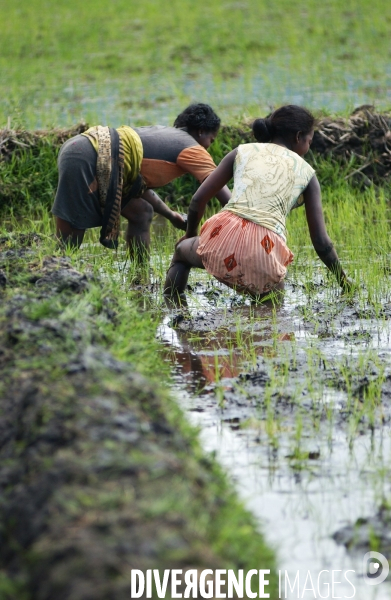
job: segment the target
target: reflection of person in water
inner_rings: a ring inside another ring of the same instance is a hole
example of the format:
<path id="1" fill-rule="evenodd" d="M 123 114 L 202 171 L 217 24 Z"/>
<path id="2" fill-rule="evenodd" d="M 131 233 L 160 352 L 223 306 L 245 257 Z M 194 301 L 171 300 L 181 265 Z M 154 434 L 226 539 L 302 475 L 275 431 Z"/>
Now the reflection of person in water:
<path id="1" fill-rule="evenodd" d="M 207 335 L 203 336 L 195 343 L 189 339 L 189 331 L 178 328 L 174 320 L 168 326 L 163 326 L 160 330 L 161 339 L 169 345 L 175 353 L 175 361 L 180 367 L 182 376 L 192 391 L 200 392 L 206 386 L 224 381 L 223 387 L 231 388 L 229 380 L 237 378 L 244 370 L 243 353 L 243 348 L 247 347 L 246 353 L 255 352 L 257 356 L 266 356 L 271 357 L 277 355 L 276 343 L 295 340 L 295 336 L 293 332 L 280 333 L 276 338 L 268 328 L 262 333 L 257 333 L 255 337 L 251 335 L 244 345 L 242 349 L 234 348 L 235 331 L 227 337 L 227 331 L 221 330 L 214 333 L 213 339 L 209 339 Z M 254 345 L 255 338 L 258 343 Z M 270 342 L 273 336 L 273 343 Z"/>
<path id="2" fill-rule="evenodd" d="M 123 125 L 117 129 L 96 126 L 69 140 L 63 145 L 58 158 L 59 184 L 52 211 L 55 216 L 58 237 L 67 243 L 77 246 L 81 244 L 86 228 L 101 227 L 101 241 L 104 246 L 115 247 L 119 231 L 119 219 L 122 214 L 128 221 L 126 240 L 130 248 L 148 250 L 150 242 L 150 228 L 154 211 L 165 217 L 178 229 L 186 230 L 186 222 L 180 214 L 171 210 L 151 188 L 161 187 L 185 173 L 192 174 L 201 184 L 217 167 L 207 150 L 216 137 L 221 121 L 208 104 L 192 104 L 175 119 L 174 127 L 155 126 L 135 128 Z M 223 206 L 232 195 L 225 186 L 215 193 Z"/>
<path id="3" fill-rule="evenodd" d="M 175 329 L 176 340 L 175 349 L 176 362 L 180 365 L 182 378 L 184 376 L 187 383 L 193 391 L 200 392 L 203 388 L 209 384 L 213 384 L 223 379 L 231 379 L 238 376 L 240 372 L 240 357 L 235 354 L 219 354 L 219 349 L 213 344 L 204 343 L 202 348 L 198 347 L 188 341 L 188 332 L 181 332 L 180 329 Z"/>
<path id="4" fill-rule="evenodd" d="M 253 132 L 258 143 L 243 144 L 229 153 L 193 196 L 189 209 L 186 234 L 177 245 L 165 284 L 165 295 L 176 297 L 185 291 L 191 267 L 203 268 L 222 282 L 240 292 L 246 292 L 254 296 L 261 296 L 271 290 L 279 288 L 286 274 L 286 267 L 294 258 L 286 243 L 285 217 L 294 208 L 304 204 L 310 235 L 315 251 L 343 288 L 350 285 L 327 233 L 322 210 L 320 187 L 313 169 L 303 158 L 308 151 L 313 137 L 314 117 L 304 108 L 292 105 L 282 107 L 264 119 L 257 119 L 253 124 Z M 205 222 L 198 237 L 197 229 L 207 203 L 219 189 L 234 176 L 234 186 L 232 198 L 220 212 Z"/>

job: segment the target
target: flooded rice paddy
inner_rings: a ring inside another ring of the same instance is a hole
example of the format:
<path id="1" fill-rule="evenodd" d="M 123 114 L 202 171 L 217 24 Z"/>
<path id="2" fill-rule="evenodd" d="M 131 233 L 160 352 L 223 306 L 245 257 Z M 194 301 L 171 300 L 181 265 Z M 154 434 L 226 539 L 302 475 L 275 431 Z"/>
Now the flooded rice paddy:
<path id="1" fill-rule="evenodd" d="M 364 104 L 376 104 L 378 109 L 388 109 L 391 98 L 391 69 L 387 64 L 382 72 L 381 80 L 364 78 L 360 73 L 346 73 L 344 66 L 335 65 L 331 72 L 313 68 L 309 77 L 307 69 L 299 69 L 294 64 L 289 70 L 277 60 L 270 59 L 243 75 L 243 71 L 220 77 L 203 69 L 179 76 L 173 73 L 162 80 L 160 74 L 139 75 L 129 83 L 128 79 L 108 79 L 100 83 L 82 82 L 71 79 L 60 87 L 55 83 L 24 85 L 19 94 L 18 106 L 23 115 L 23 125 L 31 129 L 52 126 L 67 126 L 79 121 L 110 123 L 111 126 L 157 123 L 170 126 L 178 113 L 191 101 L 213 102 L 213 106 L 224 121 L 232 119 L 232 115 L 241 116 L 255 115 L 267 113 L 271 108 L 287 101 L 331 113 L 348 113 L 355 107 Z M 0 114 L 13 115 L 13 109 L 6 97 L 0 103 Z"/>
<path id="2" fill-rule="evenodd" d="M 390 557 L 391 544 L 389 535 L 391 518 L 389 513 L 391 449 L 390 439 L 391 399 L 390 321 L 391 305 L 385 300 L 380 311 L 368 303 L 359 307 L 354 298 L 347 299 L 336 288 L 332 298 L 321 281 L 311 285 L 288 278 L 283 297 L 257 305 L 235 294 L 198 271 L 188 298 L 189 308 L 167 313 L 157 333 L 173 365 L 176 396 L 193 423 L 199 427 L 204 448 L 215 453 L 235 482 L 238 491 L 247 506 L 256 516 L 268 542 L 276 549 L 278 569 L 288 572 L 292 582 L 298 570 L 301 578 L 300 590 L 287 591 L 287 598 L 314 598 L 313 590 L 303 590 L 307 571 L 315 580 L 321 570 L 355 570 L 350 576 L 356 590 L 355 596 L 350 583 L 339 584 L 333 597 L 386 600 L 391 597 L 391 585 L 386 582 L 378 586 L 369 586 L 363 579 L 363 558 L 366 552 L 375 549 Z"/>

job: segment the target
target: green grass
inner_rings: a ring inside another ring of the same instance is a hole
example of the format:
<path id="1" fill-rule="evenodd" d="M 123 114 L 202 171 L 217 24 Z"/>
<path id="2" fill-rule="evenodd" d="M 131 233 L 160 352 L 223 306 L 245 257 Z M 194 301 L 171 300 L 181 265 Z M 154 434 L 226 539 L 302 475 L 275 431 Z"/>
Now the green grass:
<path id="1" fill-rule="evenodd" d="M 335 246 L 343 264 L 359 286 L 355 297 L 364 303 L 369 300 L 374 307 L 390 300 L 389 281 L 389 259 L 391 252 L 391 242 L 389 234 L 390 207 L 389 200 L 389 189 L 372 187 L 364 191 L 354 188 L 344 181 L 337 171 L 332 181 L 322 187 L 324 213 L 328 232 Z M 333 280 L 322 264 L 317 258 L 310 241 L 304 210 L 297 209 L 292 212 L 287 221 L 289 235 L 288 244 L 296 256 L 296 260 L 289 270 L 290 276 L 313 280 L 317 273 L 324 279 Z M 322 183 L 325 161 L 318 166 L 318 177 Z"/>
<path id="2" fill-rule="evenodd" d="M 75 2 L 40 0 L 0 0 L 2 31 L 0 42 L 0 123 L 5 124 L 8 117 L 22 119 L 27 127 L 69 125 L 80 119 L 111 124 L 158 122 L 168 124 L 189 101 L 209 101 L 225 119 L 267 110 L 270 105 L 292 101 L 320 109 L 345 111 L 362 102 L 376 102 L 383 108 L 390 102 L 390 59 L 389 30 L 391 22 L 391 6 L 381 0 L 359 0 L 342 3 L 337 0 L 299 0 L 294 3 L 287 1 L 249 0 L 234 2 L 175 0 L 168 5 L 161 0 L 139 3 L 120 0 Z"/>
<path id="3" fill-rule="evenodd" d="M 58 179 L 58 174 L 56 160 L 58 149 L 51 144 L 50 139 L 46 139 L 33 148 L 29 148 L 13 153 L 9 162 L 0 160 L 0 179 L 2 183 L 0 194 L 0 212 L 19 214 L 26 210 L 31 213 L 36 205 L 52 206 Z"/>

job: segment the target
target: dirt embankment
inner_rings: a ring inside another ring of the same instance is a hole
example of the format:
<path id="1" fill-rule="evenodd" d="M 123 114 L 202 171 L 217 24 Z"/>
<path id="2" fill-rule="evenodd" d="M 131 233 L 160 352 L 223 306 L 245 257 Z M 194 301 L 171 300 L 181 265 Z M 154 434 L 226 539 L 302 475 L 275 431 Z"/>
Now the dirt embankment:
<path id="1" fill-rule="evenodd" d="M 66 140 L 78 134 L 82 133 L 88 129 L 88 125 L 84 123 L 80 123 L 70 128 L 62 128 L 50 130 L 38 130 L 33 132 L 25 130 L 14 129 L 9 122 L 7 127 L 0 131 L 0 160 L 8 160 L 12 157 L 13 153 L 25 149 L 32 149 L 44 143 L 50 142 L 53 146 L 58 147 L 62 145 Z"/>
<path id="2" fill-rule="evenodd" d="M 115 300 L 105 294 L 100 282 L 75 270 L 65 257 L 45 257 L 29 246 L 39 243 L 39 237 L 21 236 L 13 246 L 6 237 L 0 241 L 0 474 L 0 596 L 6 600 L 126 600 L 130 598 L 130 574 L 132 568 L 244 568 L 253 558 L 256 568 L 269 568 L 274 560 L 254 527 L 252 519 L 241 507 L 217 465 L 201 453 L 195 436 L 171 399 L 135 371 L 130 364 L 116 360 L 106 347 L 106 333 L 119 317 Z"/>
<path id="3" fill-rule="evenodd" d="M 381 184 L 390 181 L 391 171 L 391 113 L 377 113 L 373 106 L 365 105 L 355 109 L 348 119 L 326 117 L 320 120 L 311 148 L 313 153 L 339 160 L 343 165 L 348 166 L 345 179 L 351 179 L 355 184 L 368 186 L 372 183 Z"/>

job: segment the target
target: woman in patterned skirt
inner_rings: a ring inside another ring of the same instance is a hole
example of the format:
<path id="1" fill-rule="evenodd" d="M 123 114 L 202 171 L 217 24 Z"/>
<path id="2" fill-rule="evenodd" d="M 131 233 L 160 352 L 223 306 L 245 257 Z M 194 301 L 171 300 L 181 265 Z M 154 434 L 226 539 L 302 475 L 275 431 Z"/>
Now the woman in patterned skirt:
<path id="1" fill-rule="evenodd" d="M 189 209 L 186 234 L 177 245 L 165 284 L 165 295 L 180 296 L 185 290 L 191 267 L 204 268 L 217 279 L 240 292 L 245 292 L 257 297 L 280 287 L 286 273 L 286 267 L 294 258 L 286 243 L 286 216 L 294 208 L 304 204 L 310 235 L 315 251 L 326 266 L 335 275 L 341 287 L 349 287 L 349 282 L 341 266 L 336 252 L 326 230 L 322 209 L 320 187 L 313 169 L 303 158 L 308 151 L 313 137 L 315 120 L 310 112 L 300 106 L 288 105 L 278 109 L 265 119 L 257 119 L 253 124 L 253 133 L 258 143 L 243 144 L 229 153 L 193 196 Z M 198 237 L 197 229 L 207 203 L 233 176 L 234 186 L 231 199 L 220 212 L 205 222 Z"/>

